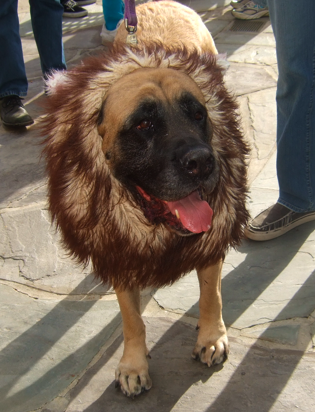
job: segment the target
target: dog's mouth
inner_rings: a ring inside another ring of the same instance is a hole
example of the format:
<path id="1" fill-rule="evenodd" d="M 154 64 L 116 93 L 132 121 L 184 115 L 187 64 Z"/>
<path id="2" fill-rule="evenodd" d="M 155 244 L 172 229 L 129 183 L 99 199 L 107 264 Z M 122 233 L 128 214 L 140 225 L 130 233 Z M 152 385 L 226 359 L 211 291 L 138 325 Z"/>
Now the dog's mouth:
<path id="1" fill-rule="evenodd" d="M 208 231 L 210 229 L 212 221 L 213 211 L 207 202 L 201 198 L 201 193 L 197 190 L 183 198 L 176 201 L 165 201 L 148 194 L 141 188 L 137 186 L 138 196 L 138 200 L 146 218 L 153 224 L 158 224 L 162 223 L 169 227 L 172 230 L 182 235 L 187 235 L 196 234 Z"/>

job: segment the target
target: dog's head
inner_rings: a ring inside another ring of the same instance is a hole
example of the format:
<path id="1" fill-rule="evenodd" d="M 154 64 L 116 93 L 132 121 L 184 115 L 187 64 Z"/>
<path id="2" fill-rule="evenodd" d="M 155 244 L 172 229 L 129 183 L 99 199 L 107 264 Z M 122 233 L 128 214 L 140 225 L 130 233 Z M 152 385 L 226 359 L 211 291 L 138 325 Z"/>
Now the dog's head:
<path id="1" fill-rule="evenodd" d="M 110 210 L 117 209 L 119 218 L 126 227 L 131 214 L 126 212 L 126 203 L 133 205 L 135 218 L 158 227 L 164 226 L 181 235 L 188 235 L 210 231 L 230 244 L 238 242 L 248 212 L 239 212 L 244 204 L 246 188 L 245 156 L 247 152 L 238 124 L 235 103 L 224 87 L 222 71 L 214 55 L 201 56 L 196 52 L 181 50 L 177 52 L 156 45 L 142 50 L 133 51 L 121 46 L 114 48 L 103 57 L 93 58 L 72 70 L 52 77 L 49 83 L 48 114 L 43 132 L 47 135 L 45 152 L 48 162 L 50 203 L 50 209 L 60 226 L 64 226 L 66 233 L 73 232 L 72 240 L 78 236 L 78 228 L 83 230 L 99 226 L 109 227 Z M 222 233 L 223 224 L 226 234 Z"/>
<path id="2" fill-rule="evenodd" d="M 103 140 L 102 145 L 106 161 L 112 173 L 136 198 L 149 221 L 154 224 L 163 223 L 180 234 L 202 233 L 208 230 L 211 225 L 212 210 L 206 200 L 218 183 L 219 167 L 215 152 L 211 146 L 213 130 L 203 95 L 194 81 L 186 74 L 170 68 L 151 69 L 139 69 L 119 79 L 109 90 L 105 98 L 98 120 L 98 131 Z"/>

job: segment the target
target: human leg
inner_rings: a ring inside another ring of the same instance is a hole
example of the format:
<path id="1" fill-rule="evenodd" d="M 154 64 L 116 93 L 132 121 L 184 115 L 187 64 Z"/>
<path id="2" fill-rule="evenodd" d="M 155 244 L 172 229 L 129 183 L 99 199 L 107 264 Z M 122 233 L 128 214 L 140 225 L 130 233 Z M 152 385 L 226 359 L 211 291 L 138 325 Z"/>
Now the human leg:
<path id="1" fill-rule="evenodd" d="M 279 236 L 299 225 L 315 219 L 315 123 L 314 108 L 315 86 L 315 33 L 313 29 L 315 21 L 315 3 L 311 0 L 305 0 L 301 2 L 288 2 L 284 0 L 269 0 L 268 4 L 273 28 L 276 40 L 276 45 L 279 75 L 277 87 L 277 172 L 279 187 L 279 198 L 277 203 L 263 212 L 251 221 L 245 232 L 246 236 L 254 240 L 268 240 Z"/>
<path id="2" fill-rule="evenodd" d="M 103 0 L 103 10 L 104 18 L 105 22 L 102 28 L 100 35 L 102 39 L 102 43 L 105 45 L 109 43 L 113 42 L 116 35 L 117 29 L 120 23 L 124 17 L 124 2 L 121 0 L 115 0 L 111 1 L 107 0 Z"/>
<path id="3" fill-rule="evenodd" d="M 1 63 L 0 66 L 0 116 L 3 123 L 8 126 L 28 126 L 34 122 L 25 109 L 20 97 L 27 95 L 28 85 L 23 57 L 22 46 L 19 31 L 19 24 L 17 8 L 17 0 L 8 0 L 4 2 L 0 2 L 0 59 Z"/>
<path id="4" fill-rule="evenodd" d="M 42 71 L 44 76 L 52 70 L 62 70 L 66 69 L 66 64 L 64 54 L 62 39 L 62 23 L 63 7 L 60 3 L 60 0 L 29 0 L 30 3 L 31 17 L 34 35 L 40 57 Z"/>
<path id="5" fill-rule="evenodd" d="M 279 75 L 277 89 L 277 172 L 279 184 L 279 203 L 297 212 L 306 212 L 315 209 L 315 123 L 314 108 L 315 86 L 315 2 L 311 0 L 306 0 L 299 2 L 280 0 L 269 0 L 269 6 L 273 28 L 275 34 Z"/>
<path id="6" fill-rule="evenodd" d="M 19 23 L 17 9 L 17 0 L 7 0 L 0 3 L 0 61 L 2 62 L 0 65 L 0 98 L 11 95 L 25 96 L 27 95 L 28 85 L 25 70 L 21 41 L 19 33 Z"/>
<path id="7" fill-rule="evenodd" d="M 112 1 L 107 0 L 103 0 L 103 10 L 106 27 L 109 31 L 115 30 L 119 21 L 124 18 L 124 2 L 121 0 L 110 0 Z"/>

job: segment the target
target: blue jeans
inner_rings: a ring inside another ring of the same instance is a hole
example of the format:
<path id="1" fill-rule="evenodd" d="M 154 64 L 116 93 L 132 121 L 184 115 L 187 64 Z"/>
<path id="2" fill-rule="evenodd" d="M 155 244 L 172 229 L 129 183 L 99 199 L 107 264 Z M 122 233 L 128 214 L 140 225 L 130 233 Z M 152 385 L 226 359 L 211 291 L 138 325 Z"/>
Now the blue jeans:
<path id="1" fill-rule="evenodd" d="M 303 212 L 315 210 L 315 115 L 314 111 L 315 83 L 315 0 L 268 0 L 269 11 L 276 42 L 277 57 L 279 73 L 276 98 L 277 104 L 277 171 L 279 186 L 279 203 L 297 212 Z"/>
<path id="2" fill-rule="evenodd" d="M 256 4 L 262 7 L 267 7 L 267 0 L 254 0 L 255 4 Z"/>
<path id="3" fill-rule="evenodd" d="M 106 28 L 109 30 L 115 30 L 119 21 L 124 18 L 124 2 L 121 0 L 104 0 L 102 1 L 103 7 L 103 11 Z"/>
<path id="4" fill-rule="evenodd" d="M 17 9 L 18 0 L 0 0 L 0 98 L 10 95 L 18 95 L 22 97 L 27 95 L 28 85 L 23 57 L 22 46 L 19 31 L 19 23 Z M 63 7 L 58 0 L 29 0 L 33 31 L 39 54 L 42 71 L 44 76 L 54 69 L 58 70 L 62 69 L 66 69 L 62 40 L 62 21 Z"/>

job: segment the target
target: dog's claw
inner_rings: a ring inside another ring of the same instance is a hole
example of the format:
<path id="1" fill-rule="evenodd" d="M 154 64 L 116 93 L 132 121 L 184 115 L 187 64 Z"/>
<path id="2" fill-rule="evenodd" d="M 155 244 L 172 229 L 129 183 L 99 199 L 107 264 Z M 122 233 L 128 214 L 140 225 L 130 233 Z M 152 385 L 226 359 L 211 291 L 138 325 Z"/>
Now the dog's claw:
<path id="1" fill-rule="evenodd" d="M 124 395 L 132 399 L 145 391 L 149 390 L 152 386 L 152 382 L 147 370 L 141 370 L 137 375 L 135 372 L 135 366 L 128 368 L 124 364 L 122 367 L 121 363 L 120 366 L 116 370 L 116 382 L 115 386 L 120 388 Z"/>
<path id="2" fill-rule="evenodd" d="M 206 364 L 208 367 L 225 362 L 228 356 L 228 341 L 226 335 L 224 335 L 212 344 L 210 339 L 209 342 L 206 346 L 201 344 L 197 342 L 197 343 L 192 354 L 192 357 L 197 360 L 199 359 L 202 363 Z"/>
<path id="3" fill-rule="evenodd" d="M 199 354 L 192 353 L 192 355 L 191 355 L 194 360 L 199 361 L 200 360 L 199 355 Z"/>

